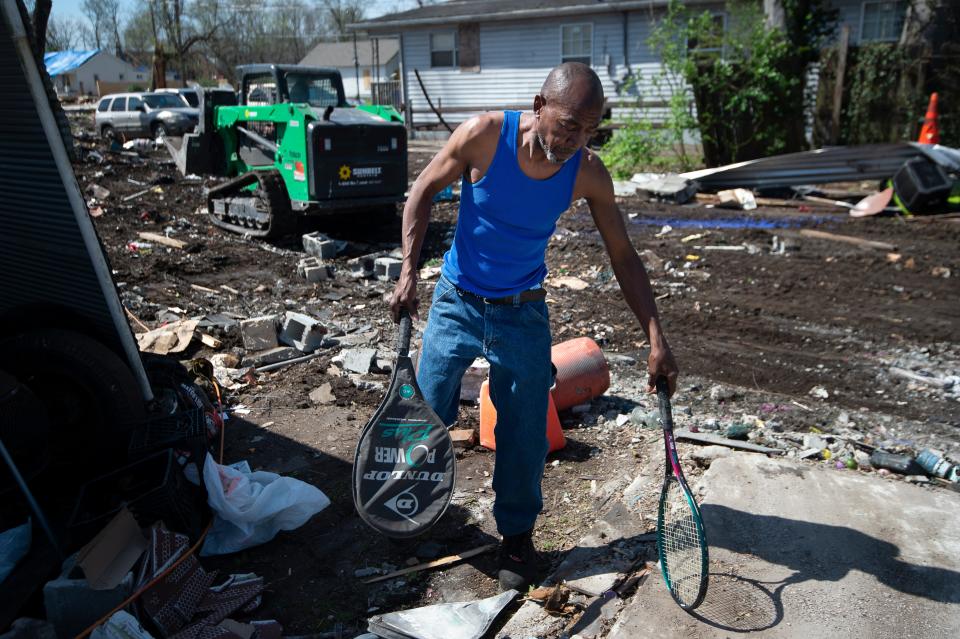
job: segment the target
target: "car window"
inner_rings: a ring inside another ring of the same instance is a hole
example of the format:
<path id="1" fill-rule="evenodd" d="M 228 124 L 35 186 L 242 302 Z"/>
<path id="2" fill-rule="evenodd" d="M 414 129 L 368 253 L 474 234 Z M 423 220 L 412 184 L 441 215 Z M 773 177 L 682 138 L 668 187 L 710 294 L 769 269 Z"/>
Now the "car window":
<path id="1" fill-rule="evenodd" d="M 143 104 L 140 98 L 134 96 L 128 97 L 128 105 L 127 110 L 134 111 L 143 106 Z"/>
<path id="2" fill-rule="evenodd" d="M 98 112 L 106 112 L 109 110 L 112 99 L 102 99 L 97 108 Z"/>
<path id="3" fill-rule="evenodd" d="M 191 107 L 199 107 L 199 100 L 198 96 L 196 92 L 191 91 L 182 93 L 181 95 Z"/>
<path id="4" fill-rule="evenodd" d="M 144 94 L 142 100 L 150 107 L 154 109 L 179 108 L 183 108 L 185 105 L 182 99 L 178 96 L 174 94 Z"/>
<path id="5" fill-rule="evenodd" d="M 125 110 L 126 98 L 115 98 L 111 107 L 111 112 L 121 112 Z"/>

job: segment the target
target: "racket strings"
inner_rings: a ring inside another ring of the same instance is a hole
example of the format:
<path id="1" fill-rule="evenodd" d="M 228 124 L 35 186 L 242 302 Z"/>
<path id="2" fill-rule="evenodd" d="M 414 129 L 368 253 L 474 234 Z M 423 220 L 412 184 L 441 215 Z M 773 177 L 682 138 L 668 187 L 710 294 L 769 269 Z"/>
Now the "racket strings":
<path id="1" fill-rule="evenodd" d="M 689 605 L 698 599 L 704 577 L 703 570 L 703 548 L 701 535 L 692 508 L 678 481 L 673 480 L 669 485 L 663 506 L 663 524 L 661 528 L 662 559 L 664 563 L 664 569 L 672 592 L 679 601 Z"/>

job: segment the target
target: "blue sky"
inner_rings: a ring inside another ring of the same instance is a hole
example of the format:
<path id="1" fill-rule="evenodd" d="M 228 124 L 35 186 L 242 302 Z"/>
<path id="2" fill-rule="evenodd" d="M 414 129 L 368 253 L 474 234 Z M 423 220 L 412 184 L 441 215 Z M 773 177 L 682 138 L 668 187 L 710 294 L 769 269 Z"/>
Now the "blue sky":
<path id="1" fill-rule="evenodd" d="M 416 6 L 415 0 L 373 0 L 367 3 L 368 9 L 368 17 L 375 17 L 391 12 L 410 9 Z M 82 0 L 53 0 L 52 7 L 52 15 L 57 16 L 83 19 Z M 140 4 L 135 0 L 121 0 L 121 6 L 124 13 L 129 14 L 133 8 Z"/>

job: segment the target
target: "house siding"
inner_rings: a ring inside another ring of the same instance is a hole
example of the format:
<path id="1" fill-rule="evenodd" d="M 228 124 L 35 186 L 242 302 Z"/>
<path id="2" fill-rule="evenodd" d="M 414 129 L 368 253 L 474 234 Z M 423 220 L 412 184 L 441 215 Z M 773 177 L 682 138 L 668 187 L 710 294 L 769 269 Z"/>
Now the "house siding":
<path id="1" fill-rule="evenodd" d="M 669 111 L 663 104 L 669 99 L 670 89 L 661 78 L 662 70 L 659 53 L 651 47 L 649 40 L 656 22 L 664 13 L 663 9 L 591 14 L 533 21 L 497 22 L 480 23 L 480 71 L 462 71 L 458 68 L 430 68 L 430 32 L 457 30 L 455 24 L 404 29 L 402 41 L 408 97 L 413 108 L 413 126 L 438 125 L 440 121 L 431 110 L 414 74 L 417 69 L 434 106 L 445 108 L 471 106 L 495 109 L 510 105 L 528 105 L 532 109 L 532 102 L 549 70 L 561 62 L 561 24 L 590 23 L 593 28 L 591 65 L 601 79 L 607 99 L 612 103 L 612 118 L 618 121 L 637 114 L 656 122 L 662 121 Z M 838 0 L 833 5 L 839 10 L 840 26 L 849 24 L 852 44 L 859 43 L 862 0 Z M 478 112 L 457 112 L 442 114 L 448 123 L 455 126 Z M 697 5 L 698 10 L 726 13 L 724 2 Z M 806 78 L 808 91 L 815 90 L 818 73 L 814 66 Z M 627 55 L 624 61 L 624 19 L 627 24 Z M 634 79 L 629 85 L 622 82 L 628 76 Z"/>
<path id="2" fill-rule="evenodd" d="M 414 74 L 417 69 L 434 105 L 438 107 L 478 106 L 496 108 L 511 105 L 531 105 L 548 72 L 561 61 L 561 25 L 588 23 L 592 25 L 592 67 L 600 77 L 606 95 L 614 104 L 613 115 L 615 119 L 634 111 L 634 105 L 639 95 L 646 102 L 663 102 L 667 95 L 654 80 L 660 73 L 659 55 L 650 48 L 649 39 L 652 28 L 649 11 L 640 12 L 593 14 L 533 22 L 506 22 L 484 23 L 480 25 L 480 72 L 462 71 L 458 68 L 430 68 L 430 33 L 456 28 L 452 25 L 405 30 L 403 41 L 409 97 L 414 113 L 414 126 L 438 124 L 437 116 L 432 113 Z M 628 93 L 622 80 L 627 77 L 627 67 L 624 63 L 624 15 L 627 21 L 627 61 L 630 73 L 637 81 Z M 478 112 L 444 113 L 444 119 L 452 125 L 461 122 Z M 647 117 L 659 120 L 666 111 L 661 107 L 644 107 Z M 722 5 L 704 5 L 704 9 L 722 10 Z"/>

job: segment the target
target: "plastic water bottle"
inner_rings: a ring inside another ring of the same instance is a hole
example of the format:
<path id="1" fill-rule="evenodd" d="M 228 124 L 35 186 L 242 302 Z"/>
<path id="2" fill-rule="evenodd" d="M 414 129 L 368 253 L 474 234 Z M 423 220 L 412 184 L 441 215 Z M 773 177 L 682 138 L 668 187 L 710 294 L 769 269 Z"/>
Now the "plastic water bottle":
<path id="1" fill-rule="evenodd" d="M 932 476 L 939 477 L 954 482 L 960 481 L 960 466 L 954 465 L 942 457 L 936 452 L 929 449 L 924 449 L 917 457 L 916 461 L 921 466 Z"/>

